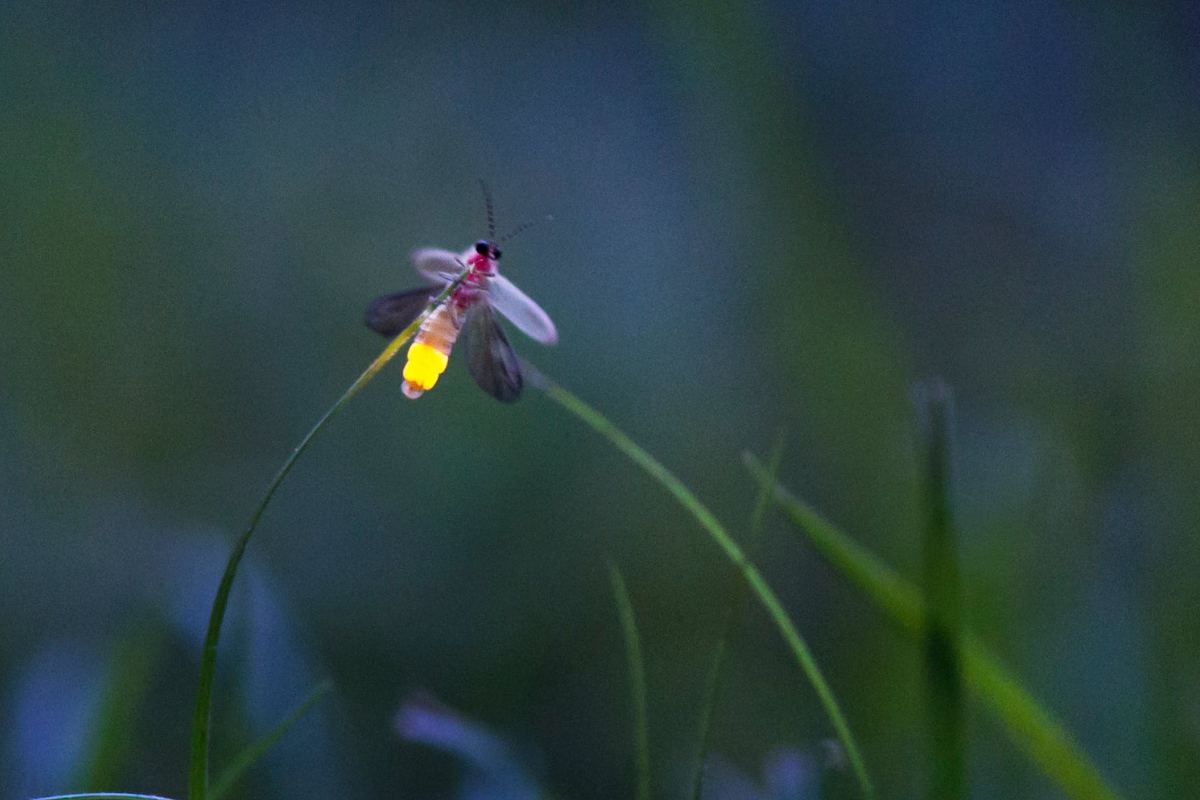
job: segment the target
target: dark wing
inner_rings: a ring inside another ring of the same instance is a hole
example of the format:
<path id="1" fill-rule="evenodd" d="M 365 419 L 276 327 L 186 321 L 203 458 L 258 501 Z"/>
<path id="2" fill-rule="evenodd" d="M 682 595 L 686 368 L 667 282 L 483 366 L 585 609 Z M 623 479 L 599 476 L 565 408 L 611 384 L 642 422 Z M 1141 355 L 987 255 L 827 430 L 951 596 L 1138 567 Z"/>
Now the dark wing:
<path id="1" fill-rule="evenodd" d="M 436 287 L 425 286 L 419 288 L 379 297 L 370 304 L 366 310 L 365 321 L 367 326 L 381 335 L 395 336 L 416 319 L 440 289 Z"/>
<path id="2" fill-rule="evenodd" d="M 469 311 L 466 320 L 468 365 L 470 374 L 481 388 L 502 402 L 511 403 L 518 399 L 522 390 L 523 383 L 518 360 L 503 331 L 500 327 L 490 306 L 485 302 L 480 302 Z"/>

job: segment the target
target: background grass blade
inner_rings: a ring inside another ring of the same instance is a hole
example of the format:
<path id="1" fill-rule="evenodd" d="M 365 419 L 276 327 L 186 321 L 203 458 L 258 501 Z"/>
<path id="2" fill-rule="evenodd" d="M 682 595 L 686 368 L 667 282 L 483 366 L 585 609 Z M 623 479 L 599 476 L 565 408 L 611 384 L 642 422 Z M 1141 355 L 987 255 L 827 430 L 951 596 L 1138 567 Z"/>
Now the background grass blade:
<path id="1" fill-rule="evenodd" d="M 966 793 L 967 757 L 965 704 L 959 641 L 962 622 L 961 591 L 951 496 L 951 466 L 953 411 L 952 393 L 947 385 L 938 379 L 917 385 L 914 396 L 924 453 L 924 472 L 921 483 L 924 514 L 922 583 L 929 620 L 923 637 L 928 719 L 929 797 L 933 800 L 960 800 Z M 777 482 L 772 474 L 770 486 Z"/>
<path id="2" fill-rule="evenodd" d="M 623 633 L 630 680 L 630 687 L 634 720 L 634 755 L 637 786 L 636 800 L 650 800 L 650 771 L 646 684 L 643 654 L 635 616 L 625 580 L 616 565 L 610 562 L 609 566 L 611 583 Z"/>
<path id="3" fill-rule="evenodd" d="M 873 798 L 873 789 L 858 747 L 833 693 L 806 644 L 772 589 L 718 520 L 677 477 L 651 456 L 596 410 L 554 382 L 527 366 L 531 383 L 541 388 L 550 399 L 596 431 L 670 493 L 696 520 L 740 573 L 754 595 L 764 607 L 814 689 L 845 751 L 852 771 L 863 795 Z"/>
<path id="4" fill-rule="evenodd" d="M 188 800 L 206 800 L 208 785 L 212 691 L 215 674 L 218 643 L 232 585 L 246 548 L 271 500 L 300 457 L 323 428 L 362 388 L 366 386 L 416 332 L 428 316 L 441 304 L 470 272 L 464 271 L 431 300 L 425 311 L 389 343 L 385 348 L 329 409 L 323 414 L 286 459 L 270 483 L 252 514 L 246 527 L 232 549 L 213 602 L 203 647 L 191 735 L 188 789 Z"/>
<path id="5" fill-rule="evenodd" d="M 1011 738 L 1068 796 L 1077 800 L 1114 800 L 1120 796 L 1106 781 L 1089 758 L 1061 726 L 969 631 L 963 630 L 960 640 L 960 654 L 966 686 L 990 712 L 1000 720 Z M 768 470 L 752 455 L 744 454 L 745 463 L 757 480 L 773 487 L 774 499 L 822 557 L 874 601 L 901 629 L 920 641 L 925 635 L 927 618 L 919 590 L 874 555 L 862 547 L 779 484 L 770 482 Z"/>
<path id="6" fill-rule="evenodd" d="M 692 800 L 701 800 L 708 758 L 711 747 L 712 723 L 726 676 L 729 649 L 743 615 L 746 599 L 746 584 L 739 579 L 733 588 L 726 614 L 714 653 L 713 663 L 705 690 L 699 726 L 699 747 L 692 787 Z M 751 517 L 747 549 L 752 561 L 755 557 L 760 545 L 763 519 L 771 500 L 770 487 L 760 486 Z M 769 469 L 771 476 L 776 475 L 782 457 L 785 435 L 781 430 L 771 452 Z"/>
<path id="7" fill-rule="evenodd" d="M 161 633 L 147 625 L 137 628 L 122 638 L 110 660 L 99 704 L 89 737 L 85 755 L 80 759 L 76 776 L 69 785 L 84 787 L 110 787 L 116 784 L 134 743 L 133 732 L 139 728 L 138 716 L 151 685 L 151 677 L 161 657 L 164 644 Z"/>
<path id="8" fill-rule="evenodd" d="M 257 762 L 292 727 L 320 700 L 332 690 L 332 682 L 324 681 L 313 688 L 297 706 L 296 708 L 268 732 L 245 748 L 218 777 L 209 790 L 210 800 L 218 800 L 225 795 L 253 764 Z"/>

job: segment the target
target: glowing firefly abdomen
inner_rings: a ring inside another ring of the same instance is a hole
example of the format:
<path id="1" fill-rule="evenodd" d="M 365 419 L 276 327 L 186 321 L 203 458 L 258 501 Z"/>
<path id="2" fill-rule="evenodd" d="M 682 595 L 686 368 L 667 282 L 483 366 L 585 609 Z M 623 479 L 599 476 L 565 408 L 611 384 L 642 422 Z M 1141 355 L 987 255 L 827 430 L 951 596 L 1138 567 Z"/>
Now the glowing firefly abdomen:
<path id="1" fill-rule="evenodd" d="M 447 366 L 449 357 L 462 325 L 462 313 L 455 302 L 446 302 L 437 308 L 423 323 L 409 349 L 403 373 L 404 381 L 402 389 L 406 397 L 415 399 L 434 387 Z"/>

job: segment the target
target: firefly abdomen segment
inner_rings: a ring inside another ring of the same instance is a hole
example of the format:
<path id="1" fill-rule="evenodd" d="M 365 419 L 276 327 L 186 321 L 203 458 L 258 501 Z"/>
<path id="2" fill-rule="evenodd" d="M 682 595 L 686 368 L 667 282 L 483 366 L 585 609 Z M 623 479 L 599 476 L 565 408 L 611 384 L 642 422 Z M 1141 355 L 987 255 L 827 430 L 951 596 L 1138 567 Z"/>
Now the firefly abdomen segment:
<path id="1" fill-rule="evenodd" d="M 455 302 L 447 302 L 440 306 L 423 323 L 408 351 L 406 364 L 403 373 L 404 378 L 403 391 L 406 397 L 414 399 L 434 387 L 447 366 L 449 357 L 462 325 L 462 315 Z"/>

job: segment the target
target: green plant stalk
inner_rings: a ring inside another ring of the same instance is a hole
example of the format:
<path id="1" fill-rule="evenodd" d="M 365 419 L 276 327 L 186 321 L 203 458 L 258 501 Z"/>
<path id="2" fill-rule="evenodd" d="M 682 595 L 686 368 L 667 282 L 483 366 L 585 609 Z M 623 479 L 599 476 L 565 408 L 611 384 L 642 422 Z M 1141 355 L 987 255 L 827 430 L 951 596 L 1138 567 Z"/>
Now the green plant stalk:
<path id="1" fill-rule="evenodd" d="M 247 546 L 271 500 L 300 457 L 327 423 L 389 363 L 425 320 L 469 274 L 469 270 L 463 272 L 432 300 L 423 313 L 391 341 L 387 346 L 329 409 L 323 414 L 286 459 L 270 483 L 251 516 L 245 529 L 232 548 L 213 603 L 203 647 L 191 735 L 188 800 L 205 800 L 207 794 L 210 742 L 211 704 L 219 638 L 233 581 Z"/>
<path id="2" fill-rule="evenodd" d="M 951 497 L 952 394 L 948 386 L 938 379 L 918 384 L 915 396 L 925 453 L 925 469 L 923 479 L 923 502 L 925 514 L 922 583 L 930 619 L 923 641 L 926 676 L 930 772 L 929 797 L 933 800 L 959 800 L 966 795 L 967 770 L 966 719 L 959 639 L 962 624 L 961 591 Z M 771 490 L 764 482 L 759 489 Z M 772 476 L 770 486 L 778 482 Z"/>
<path id="3" fill-rule="evenodd" d="M 1067 732 L 1021 685 L 980 640 L 964 628 L 959 641 L 965 684 L 988 710 L 999 719 L 1012 739 L 1066 795 L 1077 800 L 1118 800 L 1120 796 Z M 779 484 L 770 482 L 767 470 L 755 457 L 747 453 L 743 459 L 756 480 L 773 487 L 774 499 L 826 562 L 842 573 L 883 610 L 899 628 L 920 642 L 926 634 L 929 619 L 917 588 Z"/>
<path id="4" fill-rule="evenodd" d="M 333 688 L 331 682 L 323 681 L 312 689 L 295 709 L 268 732 L 245 748 L 221 774 L 209 789 L 209 800 L 218 800 L 226 794 L 251 766 L 270 750 L 278 740 Z"/>
<path id="5" fill-rule="evenodd" d="M 593 429 L 632 461 L 671 494 L 696 520 L 738 570 L 777 628 L 815 691 L 846 753 L 853 773 L 864 797 L 873 797 L 873 789 L 858 747 L 837 701 L 808 647 L 770 586 L 717 519 L 678 478 L 633 441 L 605 417 L 571 393 L 541 374 L 530 374 L 531 384 L 539 386 L 550 399 Z"/>
<path id="6" fill-rule="evenodd" d="M 650 770 L 647 707 L 647 693 L 643 654 L 635 616 L 625 580 L 615 564 L 609 563 L 610 579 L 623 633 L 629 673 L 634 720 L 634 755 L 637 786 L 636 800 L 650 800 Z"/>
<path id="7" fill-rule="evenodd" d="M 699 745 L 696 767 L 692 784 L 692 800 L 701 800 L 707 763 L 712 741 L 712 723 L 727 674 L 728 655 L 731 643 L 743 617 L 746 600 L 746 584 L 739 580 L 734 587 L 717 644 L 702 707 L 699 730 Z M 762 525 L 766 510 L 771 501 L 771 494 L 768 488 L 760 487 L 751 516 L 747 549 L 752 560 L 756 555 L 762 539 Z M 781 431 L 778 435 L 770 456 L 770 470 L 772 475 L 776 475 L 782 458 L 785 434 Z"/>

